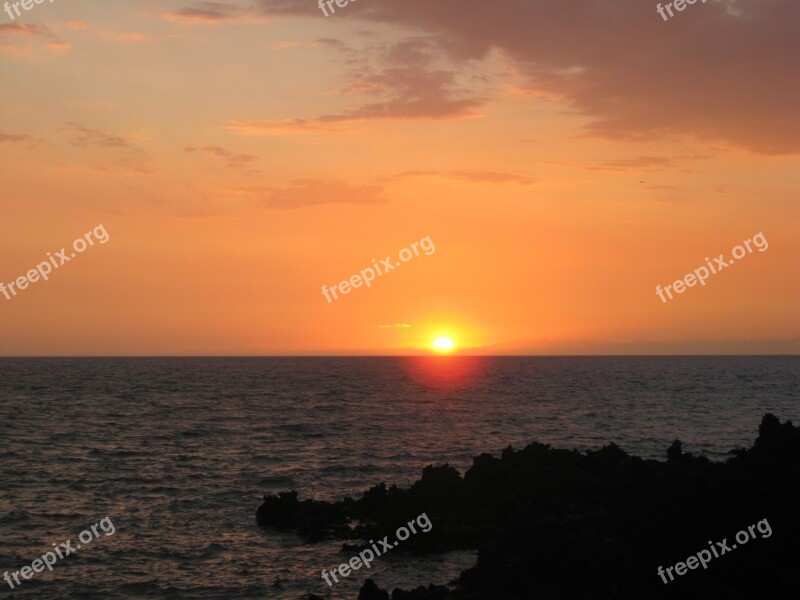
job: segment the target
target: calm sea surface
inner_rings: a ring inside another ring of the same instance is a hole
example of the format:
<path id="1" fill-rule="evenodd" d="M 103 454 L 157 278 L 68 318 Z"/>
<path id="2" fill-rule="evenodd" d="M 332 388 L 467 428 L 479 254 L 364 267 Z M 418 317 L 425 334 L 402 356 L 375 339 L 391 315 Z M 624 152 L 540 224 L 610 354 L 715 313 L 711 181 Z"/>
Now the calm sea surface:
<path id="1" fill-rule="evenodd" d="M 380 481 L 409 485 L 427 464 L 449 462 L 464 472 L 472 456 L 538 440 L 563 448 L 595 448 L 612 441 L 638 456 L 663 458 L 672 439 L 680 437 L 686 450 L 722 460 L 730 449 L 752 443 L 762 414 L 772 412 L 782 419 L 800 420 L 800 358 L 791 357 L 487 358 L 460 360 L 388 358 L 80 359 L 0 359 L 0 573 L 19 570 L 50 549 L 53 542 L 64 542 L 108 515 L 117 529 L 114 535 L 101 537 L 13 591 L 0 579 L 0 598 L 157 598 L 305 598 L 310 591 L 331 598 L 355 598 L 364 575 L 341 582 L 329 593 L 319 570 L 337 566 L 351 555 L 338 552 L 341 542 L 304 545 L 295 535 L 259 530 L 254 514 L 264 494 L 297 489 L 302 497 L 331 498 L 357 494 Z M 398 551 L 379 559 L 368 574 L 388 588 L 448 582 L 475 560 L 471 552 L 427 558 L 409 557 Z"/>

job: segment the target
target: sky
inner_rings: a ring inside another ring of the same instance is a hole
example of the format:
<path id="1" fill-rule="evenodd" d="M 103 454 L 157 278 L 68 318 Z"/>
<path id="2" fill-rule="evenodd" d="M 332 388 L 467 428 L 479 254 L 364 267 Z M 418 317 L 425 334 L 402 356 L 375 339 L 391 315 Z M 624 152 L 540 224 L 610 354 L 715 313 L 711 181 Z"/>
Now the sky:
<path id="1" fill-rule="evenodd" d="M 451 338 L 458 352 L 470 354 L 796 354 L 800 348 L 800 209 L 800 4 L 795 0 L 698 1 L 664 21 L 655 3 L 641 0 L 354 0 L 325 14 L 313 0 L 194 2 L 183 0 L 54 0 L 0 16 L 0 282 L 14 284 L 43 262 L 54 264 L 46 280 L 38 273 L 0 298 L 0 356 L 426 354 L 437 337 Z M 684 277 L 756 237 L 742 258 L 701 281 Z M 326 291 L 379 264 L 393 266 L 364 286 L 368 271 L 334 294 Z M 73 257 L 73 241 L 92 231 L 106 232 Z M 657 290 L 673 284 L 672 299 Z"/>

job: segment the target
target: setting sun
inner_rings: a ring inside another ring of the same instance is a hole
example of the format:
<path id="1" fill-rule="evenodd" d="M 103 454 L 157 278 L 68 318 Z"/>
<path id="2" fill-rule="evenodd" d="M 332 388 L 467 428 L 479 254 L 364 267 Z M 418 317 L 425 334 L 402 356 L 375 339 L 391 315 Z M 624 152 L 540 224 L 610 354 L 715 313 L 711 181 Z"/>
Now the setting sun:
<path id="1" fill-rule="evenodd" d="M 434 349 L 439 352 L 448 352 L 453 350 L 454 344 L 451 338 L 447 337 L 438 337 L 432 344 Z"/>

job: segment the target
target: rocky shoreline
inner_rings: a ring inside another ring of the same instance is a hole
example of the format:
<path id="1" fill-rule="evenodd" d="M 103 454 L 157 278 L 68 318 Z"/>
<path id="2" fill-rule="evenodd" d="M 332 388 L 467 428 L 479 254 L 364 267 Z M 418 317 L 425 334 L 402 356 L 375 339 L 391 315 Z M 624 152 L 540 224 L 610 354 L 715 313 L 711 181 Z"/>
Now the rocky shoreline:
<path id="1" fill-rule="evenodd" d="M 436 585 L 409 591 L 396 589 L 390 594 L 368 579 L 360 591 L 359 600 L 563 599 L 575 600 L 675 598 L 730 599 L 793 598 L 800 588 L 800 429 L 769 414 L 764 416 L 752 448 L 733 450 L 727 462 L 719 463 L 683 452 L 677 439 L 667 452 L 666 461 L 640 459 L 611 444 L 597 451 L 558 450 L 535 442 L 521 450 L 505 449 L 499 458 L 482 453 L 462 477 L 451 465 L 425 467 L 421 479 L 405 490 L 382 483 L 368 490 L 359 499 L 346 498 L 338 502 L 300 501 L 295 491 L 266 497 L 256 513 L 258 526 L 295 531 L 310 543 L 326 539 L 342 539 L 344 551 L 359 550 L 367 540 L 391 535 L 412 517 L 425 512 L 434 525 L 429 533 L 410 537 L 397 552 L 434 553 L 457 549 L 478 549 L 477 563 L 448 586 Z M 714 540 L 732 539 L 738 531 L 766 517 L 774 533 L 765 539 L 757 539 L 665 584 L 656 569 L 676 564 Z"/>

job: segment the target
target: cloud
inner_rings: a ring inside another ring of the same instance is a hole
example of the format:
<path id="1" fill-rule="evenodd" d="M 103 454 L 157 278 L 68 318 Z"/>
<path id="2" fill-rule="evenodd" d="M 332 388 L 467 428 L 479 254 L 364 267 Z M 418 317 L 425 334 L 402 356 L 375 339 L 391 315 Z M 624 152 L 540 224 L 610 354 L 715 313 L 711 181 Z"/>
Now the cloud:
<path id="1" fill-rule="evenodd" d="M 87 147 L 92 146 L 135 149 L 135 147 L 131 144 L 122 136 L 105 133 L 104 132 L 83 127 L 73 122 L 68 122 L 62 129 L 73 137 L 71 144 L 78 147 Z"/>
<path id="2" fill-rule="evenodd" d="M 113 161 L 104 163 L 93 168 L 96 171 L 124 176 L 135 175 L 150 175 L 156 173 L 156 170 L 150 161 L 143 160 L 128 156 L 130 157 L 123 157 Z"/>
<path id="3" fill-rule="evenodd" d="M 228 167 L 240 167 L 261 159 L 259 157 L 254 155 L 242 154 L 235 154 L 217 146 L 212 147 L 210 146 L 200 148 L 196 148 L 192 146 L 187 146 L 183 148 L 186 153 L 201 152 L 224 158 Z"/>
<path id="4" fill-rule="evenodd" d="M 473 183 L 482 183 L 495 184 L 512 183 L 520 185 L 531 185 L 536 183 L 540 180 L 526 176 L 503 172 L 479 170 L 454 170 L 446 171 L 419 170 L 415 171 L 407 171 L 399 174 L 400 177 L 414 177 L 423 176 L 448 178 Z"/>
<path id="5" fill-rule="evenodd" d="M 618 159 L 603 161 L 596 166 L 586 168 L 601 170 L 638 170 L 674 168 L 675 164 L 673 160 L 667 157 L 649 156 L 641 156 L 629 159 Z"/>
<path id="6" fill-rule="evenodd" d="M 286 17 L 291 16 L 321 16 L 321 12 L 317 4 L 303 0 L 257 0 L 256 4 L 257 10 L 270 16 L 282 16 Z"/>
<path id="7" fill-rule="evenodd" d="M 0 132 L 0 143 L 4 143 L 8 144 L 28 142 L 33 142 L 35 141 L 33 137 L 27 134 L 9 134 Z"/>
<path id="8" fill-rule="evenodd" d="M 416 27 L 438 36 L 440 48 L 464 60 L 486 55 L 492 48 L 499 48 L 528 78 L 531 87 L 566 97 L 577 111 L 593 117 L 587 131 L 594 135 L 617 139 L 654 139 L 668 135 L 727 141 L 761 153 L 800 153 L 800 85 L 796 75 L 800 66 L 800 5 L 794 0 L 764 0 L 737 4 L 734 12 L 727 2 L 696 3 L 665 24 L 652 7 L 637 0 L 587 0 L 579 4 L 567 2 L 498 0 L 490 3 L 480 0 L 462 0 L 456 12 L 449 5 L 421 0 L 373 4 L 371 11 L 361 14 L 378 21 Z"/>
<path id="9" fill-rule="evenodd" d="M 172 21 L 183 21 L 191 23 L 217 23 L 221 21 L 225 21 L 236 17 L 236 10 L 233 6 L 219 2 L 201 2 L 198 6 L 184 8 L 171 12 L 165 13 L 162 18 Z"/>
<path id="10" fill-rule="evenodd" d="M 382 197 L 383 188 L 376 185 L 354 185 L 338 181 L 304 180 L 293 181 L 291 186 L 282 188 L 269 188 L 262 196 L 262 201 L 266 207 L 273 209 L 292 209 L 313 206 L 336 204 L 382 204 L 386 200 Z"/>
<path id="11" fill-rule="evenodd" d="M 215 25 L 230 21 L 247 18 L 247 14 L 238 8 L 221 2 L 201 2 L 196 5 L 165 13 L 161 15 L 162 20 L 175 21 L 191 24 Z"/>
<path id="12" fill-rule="evenodd" d="M 634 157 L 636 158 L 624 159 L 617 159 L 602 161 L 593 166 L 586 166 L 585 169 L 589 170 L 612 171 L 652 171 L 679 170 L 687 172 L 687 169 L 680 168 L 671 157 L 645 156 Z"/>
<path id="13" fill-rule="evenodd" d="M 411 328 L 411 325 L 406 323 L 396 323 L 392 324 L 380 324 L 378 327 L 382 329 L 393 328 Z"/>
<path id="14" fill-rule="evenodd" d="M 316 121 L 327 123 L 382 119 L 442 119 L 475 116 L 474 110 L 482 105 L 486 100 L 478 97 L 471 97 L 465 90 L 456 88 L 456 75 L 453 71 L 439 70 L 427 71 L 412 67 L 396 67 L 368 73 L 351 82 L 350 89 L 357 89 L 376 95 L 385 96 L 381 100 L 364 104 L 341 113 L 324 115 Z"/>
<path id="15" fill-rule="evenodd" d="M 56 40 L 56 34 L 45 25 L 25 25 L 18 23 L 0 24 L 0 53 L 7 55 L 30 59 L 41 57 L 40 50 L 60 52 L 70 50 L 72 46 L 67 42 L 60 40 Z"/>
<path id="16" fill-rule="evenodd" d="M 332 38 L 320 38 L 312 45 L 322 45 L 334 48 L 341 50 L 345 50 L 349 48 L 343 41 L 338 39 Z"/>
<path id="17" fill-rule="evenodd" d="M 309 118 L 267 119 L 233 119 L 226 129 L 250 135 L 286 135 L 339 132 L 345 130 L 351 125 L 373 120 L 438 120 L 477 117 L 477 110 L 487 102 L 484 95 L 468 90 L 461 72 L 436 65 L 436 47 L 430 40 L 423 38 L 411 38 L 358 51 L 338 40 L 323 38 L 316 42 L 338 50 L 355 67 L 347 76 L 347 83 L 337 92 L 342 96 L 358 95 L 366 98 L 350 108 Z"/>
<path id="18" fill-rule="evenodd" d="M 62 41 L 53 41 L 47 43 L 46 47 L 51 50 L 60 52 L 65 51 L 71 50 L 72 46 L 70 43 Z"/>
<path id="19" fill-rule="evenodd" d="M 5 24 L 0 25 L 0 36 L 12 36 L 10 35 L 23 36 L 52 37 L 54 36 L 52 31 L 45 26 L 41 25 L 25 25 L 17 23 Z"/>
<path id="20" fill-rule="evenodd" d="M 637 0 L 584 0 L 580 3 L 549 0 L 461 0 L 457 3 L 420 0 L 350 3 L 346 19 L 368 21 L 430 36 L 443 54 L 464 65 L 497 49 L 522 77 L 521 88 L 565 101 L 575 113 L 588 116 L 587 134 L 611 139 L 654 140 L 670 137 L 720 141 L 763 154 L 799 153 L 800 149 L 800 6 L 797 0 L 763 0 L 743 2 L 724 0 L 696 3 L 665 23 L 655 10 L 655 5 Z M 307 0 L 260 0 L 261 11 L 271 15 L 311 15 L 317 7 Z M 400 101 L 399 105 L 383 104 L 365 112 L 379 115 L 414 110 Z"/>
<path id="21" fill-rule="evenodd" d="M 87 149 L 98 149 L 94 154 L 104 162 L 92 168 L 93 170 L 121 175 L 132 175 L 151 174 L 155 172 L 152 162 L 142 150 L 123 136 L 89 128 L 73 122 L 67 122 L 61 130 L 71 138 L 69 142 L 71 146 Z M 110 150 L 118 150 L 111 155 Z"/>
<path id="22" fill-rule="evenodd" d="M 111 34 L 105 33 L 102 37 L 110 37 L 116 41 L 125 43 L 130 42 L 134 43 L 139 42 L 149 42 L 158 41 L 164 39 L 168 39 L 172 36 L 157 36 L 155 35 L 137 32 L 120 32 Z"/>
<path id="23" fill-rule="evenodd" d="M 329 125 L 325 125 L 318 121 L 302 119 L 258 120 L 247 119 L 232 119 L 224 129 L 246 135 L 283 136 L 341 131 L 343 129 Z"/>

